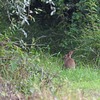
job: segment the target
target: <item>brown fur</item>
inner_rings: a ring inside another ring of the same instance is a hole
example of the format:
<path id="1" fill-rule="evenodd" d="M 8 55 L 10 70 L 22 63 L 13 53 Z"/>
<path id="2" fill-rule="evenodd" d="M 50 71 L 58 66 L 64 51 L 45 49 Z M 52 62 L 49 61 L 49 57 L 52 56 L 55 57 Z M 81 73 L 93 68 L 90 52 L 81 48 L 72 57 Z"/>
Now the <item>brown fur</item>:
<path id="1" fill-rule="evenodd" d="M 73 53 L 73 51 L 70 51 L 69 53 L 65 55 L 64 60 L 64 66 L 67 68 L 73 68 L 74 70 L 75 66 L 75 62 L 73 58 L 71 58 L 71 57 Z"/>

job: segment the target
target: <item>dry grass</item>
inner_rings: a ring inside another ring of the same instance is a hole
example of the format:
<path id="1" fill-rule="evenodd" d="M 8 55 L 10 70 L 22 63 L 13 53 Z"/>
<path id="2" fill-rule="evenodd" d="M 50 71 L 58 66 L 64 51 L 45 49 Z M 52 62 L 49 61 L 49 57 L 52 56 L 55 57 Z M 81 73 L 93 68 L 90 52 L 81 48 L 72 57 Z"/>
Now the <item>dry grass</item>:
<path id="1" fill-rule="evenodd" d="M 5 80 L 1 77 L 0 78 L 0 100 L 100 100 L 100 91 L 90 90 L 87 91 L 87 90 L 78 89 L 74 90 L 67 89 L 66 86 L 63 86 L 59 88 L 56 92 L 57 93 L 52 93 L 48 87 L 45 87 L 42 83 L 43 87 L 42 85 L 40 90 L 35 90 L 32 94 L 26 95 L 22 93 L 17 91 L 13 85 L 9 82 Z"/>

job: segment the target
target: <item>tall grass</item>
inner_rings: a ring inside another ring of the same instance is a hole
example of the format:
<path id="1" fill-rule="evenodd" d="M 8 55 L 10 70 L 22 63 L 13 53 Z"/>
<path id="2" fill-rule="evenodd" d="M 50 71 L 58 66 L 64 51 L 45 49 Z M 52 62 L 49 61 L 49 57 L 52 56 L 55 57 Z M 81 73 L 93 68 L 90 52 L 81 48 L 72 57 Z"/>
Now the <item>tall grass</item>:
<path id="1" fill-rule="evenodd" d="M 73 96 L 75 95 L 76 91 L 81 90 L 81 89 L 85 91 L 85 90 L 87 91 L 91 90 L 95 91 L 99 91 L 100 89 L 100 70 L 92 68 L 90 67 L 92 66 L 86 66 L 88 65 L 82 66 L 76 66 L 78 67 L 74 70 L 62 69 L 62 62 L 60 62 L 60 59 L 54 57 L 54 58 L 49 55 L 48 57 L 44 55 L 43 54 L 44 58 L 41 59 L 41 55 L 38 57 L 37 55 L 36 59 L 34 56 L 31 56 L 31 57 L 26 54 L 25 55 L 21 62 L 20 59 L 14 59 L 9 62 L 8 66 L 6 65 L 2 66 L 0 71 L 2 76 L 3 77 L 4 77 L 8 80 L 15 85 L 17 90 L 22 92 L 26 95 L 32 93 L 37 90 L 40 91 L 42 87 L 46 87 L 49 88 L 49 89 L 54 96 L 55 93 L 56 97 L 59 97 L 59 93 L 62 93 L 62 95 L 60 94 L 61 97 L 68 92 L 69 95 L 72 91 Z M 25 62 L 26 58 L 28 60 Z M 16 64 L 20 63 L 19 64 L 19 65 Z M 58 90 L 61 89 L 61 91 Z M 45 91 L 46 93 L 46 90 Z"/>
<path id="2" fill-rule="evenodd" d="M 88 98 L 88 100 L 92 100 L 94 98 L 98 99 L 99 100 L 100 98 L 100 71 L 98 67 L 94 68 L 95 64 L 93 65 L 86 64 L 81 62 L 77 61 L 77 65 L 75 70 L 65 69 L 63 67 L 63 61 L 60 55 L 59 54 L 55 56 L 56 55 L 51 55 L 47 53 L 39 52 L 34 52 L 34 50 L 30 51 L 30 53 L 23 52 L 20 48 L 16 46 L 11 43 L 7 42 L 4 46 L 1 47 L 0 60 L 0 75 L 4 80 L 8 81 L 15 86 L 16 91 L 18 91 L 24 94 L 25 98 L 29 97 L 31 98 L 35 98 L 35 100 L 48 100 L 48 95 L 51 99 L 49 100 L 55 100 L 53 99 L 61 100 L 65 100 L 69 99 L 73 100 L 77 100 L 80 98 Z M 38 95 L 38 98 L 40 99 L 36 99 L 34 95 Z M 91 94 L 93 94 L 93 98 L 91 96 Z M 29 99 L 32 100 L 34 99 Z"/>

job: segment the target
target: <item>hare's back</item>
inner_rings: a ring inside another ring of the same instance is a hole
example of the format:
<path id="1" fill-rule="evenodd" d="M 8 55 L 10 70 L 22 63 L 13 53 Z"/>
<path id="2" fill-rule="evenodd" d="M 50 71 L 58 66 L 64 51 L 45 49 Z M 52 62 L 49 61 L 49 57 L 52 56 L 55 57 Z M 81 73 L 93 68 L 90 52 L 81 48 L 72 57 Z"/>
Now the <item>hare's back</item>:
<path id="1" fill-rule="evenodd" d="M 65 62 L 65 67 L 70 68 L 75 68 L 75 63 L 74 59 L 71 58 L 66 61 Z"/>

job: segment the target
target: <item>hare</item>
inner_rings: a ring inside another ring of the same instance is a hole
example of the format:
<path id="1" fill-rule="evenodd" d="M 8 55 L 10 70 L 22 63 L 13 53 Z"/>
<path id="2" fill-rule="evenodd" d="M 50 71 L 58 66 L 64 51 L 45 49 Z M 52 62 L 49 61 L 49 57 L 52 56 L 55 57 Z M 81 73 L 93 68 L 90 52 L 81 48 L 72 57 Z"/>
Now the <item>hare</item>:
<path id="1" fill-rule="evenodd" d="M 70 51 L 69 53 L 65 55 L 64 60 L 64 65 L 66 68 L 70 68 L 75 69 L 75 63 L 74 59 L 71 58 L 72 55 L 74 51 Z"/>

